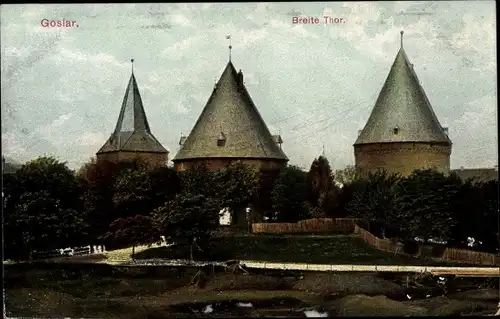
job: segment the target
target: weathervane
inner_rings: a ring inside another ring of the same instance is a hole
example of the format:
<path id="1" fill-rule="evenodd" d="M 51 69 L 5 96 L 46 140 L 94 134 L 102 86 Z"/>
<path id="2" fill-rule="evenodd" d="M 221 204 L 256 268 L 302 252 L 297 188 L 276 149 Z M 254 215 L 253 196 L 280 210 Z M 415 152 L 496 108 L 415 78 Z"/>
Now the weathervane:
<path id="1" fill-rule="evenodd" d="M 231 37 L 232 36 L 228 35 L 227 34 L 226 39 L 230 40 L 229 41 L 229 61 L 231 61 L 231 51 L 232 47 L 231 42 Z"/>

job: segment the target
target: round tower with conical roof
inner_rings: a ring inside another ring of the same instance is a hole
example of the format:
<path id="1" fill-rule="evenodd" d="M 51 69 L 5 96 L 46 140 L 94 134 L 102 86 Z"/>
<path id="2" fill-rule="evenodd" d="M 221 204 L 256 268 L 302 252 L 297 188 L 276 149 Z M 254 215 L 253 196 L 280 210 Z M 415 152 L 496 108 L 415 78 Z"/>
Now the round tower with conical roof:
<path id="1" fill-rule="evenodd" d="M 365 126 L 360 132 L 354 146 L 356 168 L 363 173 L 384 170 L 390 173 L 398 173 L 403 176 L 409 175 L 416 169 L 434 169 L 441 172 L 448 173 L 450 168 L 450 159 L 452 143 L 448 136 L 447 128 L 442 127 L 414 71 L 413 66 L 409 61 L 403 48 L 403 31 L 401 31 L 401 46 L 373 109 Z"/>
<path id="2" fill-rule="evenodd" d="M 173 160 L 176 169 L 182 171 L 201 164 L 205 166 L 210 170 L 217 170 L 225 168 L 231 163 L 240 162 L 256 169 L 279 169 L 286 166 L 288 159 L 281 148 L 283 141 L 280 135 L 272 135 L 252 100 L 244 84 L 243 71 L 236 71 L 233 63 L 229 61 L 191 132 L 187 137 L 182 136 L 180 142 L 180 148 Z"/>
<path id="3" fill-rule="evenodd" d="M 114 131 L 106 142 L 97 153 L 97 161 L 124 162 L 139 160 L 147 164 L 152 168 L 157 167 L 166 166 L 168 161 L 168 152 L 155 137 L 151 132 L 144 108 L 139 90 L 133 70 L 133 64 L 134 60 L 132 58 L 132 72 L 125 94 L 117 123 Z"/>

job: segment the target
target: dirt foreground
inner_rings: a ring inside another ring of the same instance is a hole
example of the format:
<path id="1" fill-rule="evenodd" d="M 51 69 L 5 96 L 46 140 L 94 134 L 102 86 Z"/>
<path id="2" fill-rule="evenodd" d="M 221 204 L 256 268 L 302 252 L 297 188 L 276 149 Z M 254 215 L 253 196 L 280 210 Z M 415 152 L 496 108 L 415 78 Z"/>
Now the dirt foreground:
<path id="1" fill-rule="evenodd" d="M 32 265 L 16 266 L 5 266 L 5 295 L 7 315 L 16 317 L 149 318 L 232 316 L 303 317 L 316 315 L 343 316 L 358 316 L 375 315 L 382 316 L 433 315 L 448 316 L 452 315 L 495 314 L 499 300 L 498 289 L 490 288 L 477 289 L 477 285 L 472 283 L 462 283 L 442 297 L 444 290 L 431 286 L 405 288 L 400 279 L 383 277 L 377 274 L 333 273 L 286 273 L 274 272 L 245 274 L 218 272 L 199 277 L 195 284 L 190 284 L 198 269 L 180 268 L 136 269 L 132 267 L 114 267 L 106 265 L 82 266 L 73 265 L 63 266 L 48 265 L 40 267 Z"/>

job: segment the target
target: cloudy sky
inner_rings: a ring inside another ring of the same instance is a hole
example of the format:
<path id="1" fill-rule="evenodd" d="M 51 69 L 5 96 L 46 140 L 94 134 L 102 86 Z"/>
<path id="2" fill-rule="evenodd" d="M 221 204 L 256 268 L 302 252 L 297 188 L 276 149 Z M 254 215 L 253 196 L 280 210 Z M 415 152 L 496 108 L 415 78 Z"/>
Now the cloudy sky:
<path id="1" fill-rule="evenodd" d="M 67 161 L 70 167 L 77 168 L 93 156 L 113 131 L 130 74 L 130 59 L 135 58 L 134 69 L 152 131 L 159 141 L 175 155 L 181 133 L 188 134 L 212 91 L 215 79 L 220 76 L 228 60 L 228 34 L 232 36 L 232 60 L 236 68 L 244 71 L 247 88 L 272 133 L 283 135 L 285 151 L 293 164 L 308 167 L 313 159 L 322 153 L 322 147 L 335 169 L 354 163 L 353 144 L 369 115 L 400 45 L 400 29 L 405 31 L 405 49 L 442 125 L 448 128 L 453 144 L 452 167 L 491 167 L 497 163 L 496 34 L 495 5 L 493 1 L 441 2 L 270 3 L 210 4 L 143 4 L 1 5 L 1 68 L 2 153 L 20 162 L 45 154 Z M 41 28 L 41 19 L 63 19 L 76 21 L 77 28 Z M 292 24 L 294 16 L 321 18 L 321 24 L 303 25 Z M 324 25 L 323 16 L 344 19 L 345 23 Z"/>

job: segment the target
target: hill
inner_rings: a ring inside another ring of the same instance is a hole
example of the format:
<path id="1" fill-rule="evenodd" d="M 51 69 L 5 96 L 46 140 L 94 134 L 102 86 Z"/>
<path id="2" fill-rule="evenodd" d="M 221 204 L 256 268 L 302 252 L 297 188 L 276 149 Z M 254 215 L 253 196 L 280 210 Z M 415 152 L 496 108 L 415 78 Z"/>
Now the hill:
<path id="1" fill-rule="evenodd" d="M 368 245 L 360 238 L 350 235 L 330 235 L 326 236 L 298 235 L 284 235 L 280 236 L 268 235 L 245 235 L 241 236 L 225 236 L 213 238 L 205 251 L 195 251 L 195 260 L 206 260 L 219 261 L 236 259 L 241 260 L 250 260 L 274 262 L 288 262 L 318 264 L 369 264 L 392 265 L 457 265 L 437 261 L 416 259 L 412 257 L 380 251 Z M 169 247 L 149 248 L 136 253 L 136 259 L 185 259 L 189 257 L 188 247 L 174 245 Z"/>

